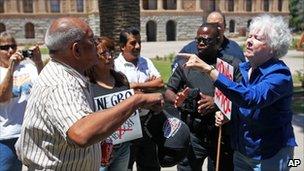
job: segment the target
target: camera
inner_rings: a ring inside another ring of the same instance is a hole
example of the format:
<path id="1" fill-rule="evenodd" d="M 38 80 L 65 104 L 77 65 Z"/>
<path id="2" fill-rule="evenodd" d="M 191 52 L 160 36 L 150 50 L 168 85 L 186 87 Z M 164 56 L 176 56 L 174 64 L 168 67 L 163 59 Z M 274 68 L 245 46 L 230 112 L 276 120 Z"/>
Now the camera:
<path id="1" fill-rule="evenodd" d="M 21 51 L 23 57 L 26 58 L 32 58 L 33 56 L 33 50 L 32 50 L 25 49 Z"/>

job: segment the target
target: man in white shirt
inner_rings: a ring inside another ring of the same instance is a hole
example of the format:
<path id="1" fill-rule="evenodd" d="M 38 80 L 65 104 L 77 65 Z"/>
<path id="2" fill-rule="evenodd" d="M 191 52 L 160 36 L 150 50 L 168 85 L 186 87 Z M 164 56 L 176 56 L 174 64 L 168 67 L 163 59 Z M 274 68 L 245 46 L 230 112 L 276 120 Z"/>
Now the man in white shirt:
<path id="1" fill-rule="evenodd" d="M 158 90 L 164 87 L 164 84 L 162 78 L 150 59 L 140 56 L 141 46 L 141 39 L 139 30 L 133 27 L 121 31 L 119 40 L 121 52 L 114 62 L 115 71 L 119 71 L 125 74 L 130 84 L 130 87 L 136 90 L 136 91 L 149 92 Z M 131 148 L 131 155 L 130 159 L 129 168 L 133 168 L 132 167 L 134 160 L 136 161 L 138 170 L 160 170 L 156 152 L 156 146 L 154 142 L 149 138 L 144 136 L 144 137 L 134 142 Z M 150 112 L 147 110 L 141 110 L 140 113 L 141 117 L 141 121 L 144 122 L 146 115 Z"/>

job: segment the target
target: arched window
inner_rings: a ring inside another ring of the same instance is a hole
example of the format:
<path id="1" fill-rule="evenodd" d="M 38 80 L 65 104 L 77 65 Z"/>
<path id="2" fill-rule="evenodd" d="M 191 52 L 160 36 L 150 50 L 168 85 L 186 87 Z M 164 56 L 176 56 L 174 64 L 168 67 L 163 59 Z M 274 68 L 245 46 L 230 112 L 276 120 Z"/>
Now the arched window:
<path id="1" fill-rule="evenodd" d="M 51 12 L 57 13 L 60 12 L 60 0 L 50 0 Z"/>
<path id="2" fill-rule="evenodd" d="M 216 11 L 216 1 L 214 0 L 200 0 L 200 6 L 202 10 L 203 8 L 203 10 L 208 12 L 209 14 L 209 12 Z"/>
<path id="3" fill-rule="evenodd" d="M 234 12 L 234 0 L 228 0 L 228 11 L 232 12 L 233 10 Z"/>
<path id="4" fill-rule="evenodd" d="M 230 33 L 234 33 L 235 31 L 235 21 L 234 20 L 230 20 L 229 23 L 229 31 Z"/>
<path id="5" fill-rule="evenodd" d="M 143 0 L 143 9 L 148 10 L 156 10 L 157 8 L 157 0 Z"/>
<path id="6" fill-rule="evenodd" d="M 249 28 L 252 20 L 251 19 L 247 21 L 247 28 Z"/>
<path id="7" fill-rule="evenodd" d="M 157 29 L 156 31 L 157 26 L 155 22 L 150 20 L 150 21 L 147 22 L 146 27 L 146 35 L 148 43 L 150 41 L 156 41 L 156 33 Z"/>
<path id="8" fill-rule="evenodd" d="M 6 31 L 6 27 L 5 24 L 1 23 L 0 24 L 0 33 L 4 31 Z"/>
<path id="9" fill-rule="evenodd" d="M 33 13 L 33 0 L 23 0 L 23 12 L 26 13 Z"/>
<path id="10" fill-rule="evenodd" d="M 246 11 L 250 12 L 251 10 L 252 12 L 252 0 L 246 0 Z"/>
<path id="11" fill-rule="evenodd" d="M 77 8 L 77 12 L 84 12 L 84 1 L 82 0 L 77 0 L 76 2 Z"/>
<path id="12" fill-rule="evenodd" d="M 176 25 L 175 21 L 171 20 L 169 20 L 166 24 L 166 33 L 167 39 L 165 40 L 170 41 L 175 41 L 176 39 Z"/>
<path id="13" fill-rule="evenodd" d="M 25 38 L 29 39 L 34 38 L 35 38 L 35 34 L 34 25 L 31 23 L 26 23 L 25 26 Z"/>
<path id="14" fill-rule="evenodd" d="M 278 0 L 278 11 L 282 11 L 283 1 L 284 0 Z"/>
<path id="15" fill-rule="evenodd" d="M 269 11 L 269 0 L 264 0 L 263 7 L 264 11 Z"/>
<path id="16" fill-rule="evenodd" d="M 4 7 L 4 0 L 0 0 L 0 13 L 4 13 L 5 12 Z"/>
<path id="17" fill-rule="evenodd" d="M 176 0 L 163 0 L 163 8 L 166 10 L 174 10 L 178 7 L 177 6 Z"/>

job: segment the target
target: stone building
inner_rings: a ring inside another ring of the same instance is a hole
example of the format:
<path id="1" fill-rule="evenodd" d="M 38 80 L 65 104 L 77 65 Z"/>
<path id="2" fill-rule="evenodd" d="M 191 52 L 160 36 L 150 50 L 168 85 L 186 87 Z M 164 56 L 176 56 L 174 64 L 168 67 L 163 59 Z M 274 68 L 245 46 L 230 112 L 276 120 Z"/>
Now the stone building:
<path id="1" fill-rule="evenodd" d="M 269 13 L 275 15 L 280 15 L 284 17 L 288 20 L 289 12 L 289 0 L 140 0 L 140 28 L 143 41 L 166 41 L 189 40 L 194 38 L 197 27 L 201 25 L 205 20 L 208 13 L 215 10 L 220 10 L 225 14 L 227 27 L 226 34 L 233 35 L 245 35 L 250 22 L 251 18 L 262 13 Z M 100 30 L 99 27 L 100 24 L 99 19 L 98 0 L 0 0 L 0 31 L 8 30 L 16 37 L 17 41 L 25 44 L 38 42 L 43 44 L 43 38 L 47 28 L 52 19 L 64 16 L 71 16 L 83 18 L 89 23 L 96 35 L 99 35 Z"/>

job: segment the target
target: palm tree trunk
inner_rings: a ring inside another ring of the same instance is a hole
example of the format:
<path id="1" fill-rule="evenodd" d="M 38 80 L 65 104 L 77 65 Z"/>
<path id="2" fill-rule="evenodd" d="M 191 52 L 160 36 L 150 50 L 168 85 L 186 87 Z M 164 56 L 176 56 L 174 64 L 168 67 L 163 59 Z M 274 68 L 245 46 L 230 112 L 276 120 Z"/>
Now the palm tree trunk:
<path id="1" fill-rule="evenodd" d="M 100 35 L 103 36 L 107 36 L 114 39 L 117 43 L 119 39 L 119 34 L 121 30 L 131 26 L 138 27 L 136 28 L 140 29 L 140 13 L 139 0 L 98 0 L 100 19 Z M 116 50 L 120 51 L 118 46 Z"/>

